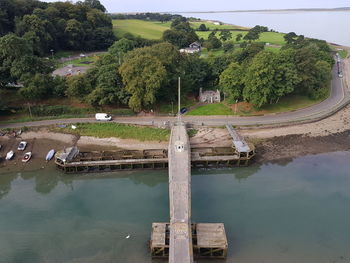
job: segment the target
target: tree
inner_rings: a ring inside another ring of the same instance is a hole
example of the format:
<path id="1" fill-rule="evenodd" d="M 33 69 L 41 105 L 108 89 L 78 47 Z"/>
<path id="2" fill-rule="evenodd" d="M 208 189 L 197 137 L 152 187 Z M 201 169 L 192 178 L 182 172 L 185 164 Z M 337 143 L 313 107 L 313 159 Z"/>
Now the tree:
<path id="1" fill-rule="evenodd" d="M 198 40 L 198 37 L 194 30 L 190 25 L 188 22 L 181 22 L 176 20 L 172 23 L 170 31 L 169 29 L 163 32 L 163 40 L 172 44 L 180 48 L 185 47 L 194 42 Z"/>
<path id="2" fill-rule="evenodd" d="M 187 54 L 189 55 L 184 55 L 182 59 L 180 72 L 181 74 L 181 93 L 185 95 L 190 92 L 198 93 L 199 87 L 203 87 L 209 84 L 208 81 L 211 75 L 211 68 L 209 64 L 206 60 L 201 59 L 197 54 Z M 176 87 L 175 83 L 172 84 Z M 175 93 L 174 95 L 173 97 L 175 97 Z"/>
<path id="3" fill-rule="evenodd" d="M 71 76 L 67 79 L 67 86 L 66 95 L 69 97 L 73 97 L 78 98 L 82 101 L 83 101 L 85 96 L 91 92 L 92 88 L 90 84 L 88 79 L 82 73 L 81 75 Z"/>
<path id="4" fill-rule="evenodd" d="M 199 29 L 198 27 L 198 31 L 208 31 L 208 29 L 205 24 L 200 24 Z"/>
<path id="5" fill-rule="evenodd" d="M 140 56 L 149 55 L 154 57 L 159 60 L 166 71 L 166 77 L 162 83 L 162 88 L 158 90 L 156 95 L 158 99 L 173 99 L 177 92 L 176 85 L 177 87 L 177 80 L 178 76 L 182 74 L 181 64 L 183 60 L 183 58 L 181 54 L 175 46 L 169 43 L 164 42 L 164 43 L 157 44 L 149 47 L 135 49 L 127 53 L 128 54 L 124 57 L 123 64 L 128 63 L 132 58 Z"/>
<path id="6" fill-rule="evenodd" d="M 38 73 L 33 76 L 29 75 L 29 74 L 22 78 L 23 83 L 24 87 L 20 88 L 19 93 L 23 98 L 28 100 L 29 101 L 34 101 L 42 99 L 47 98 L 50 93 L 52 85 L 52 80 L 51 76 Z"/>
<path id="7" fill-rule="evenodd" d="M 50 24 L 48 20 L 39 18 L 37 15 L 26 15 L 16 23 L 16 31 L 18 35 L 23 37 L 30 41 L 36 54 L 42 55 L 49 51 L 49 47 L 53 45 L 53 38 L 49 32 Z"/>
<path id="8" fill-rule="evenodd" d="M 242 98 L 242 93 L 244 86 L 244 77 L 245 73 L 242 66 L 237 63 L 233 62 L 221 73 L 220 78 L 219 85 L 224 93 L 225 93 L 229 101 L 233 102 L 237 100 L 241 100 Z"/>
<path id="9" fill-rule="evenodd" d="M 216 34 L 210 34 L 207 41 L 204 42 L 204 47 L 205 47 L 209 50 L 213 49 L 217 49 L 221 47 L 222 46 L 222 42 L 214 35 Z"/>
<path id="10" fill-rule="evenodd" d="M 284 38 L 287 44 L 291 44 L 295 43 L 297 36 L 295 33 L 296 32 L 289 32 L 288 34 L 284 35 Z"/>
<path id="11" fill-rule="evenodd" d="M 31 45 L 23 38 L 17 36 L 13 34 L 8 34 L 0 38 L 0 87 L 3 87 L 9 83 L 15 83 L 21 79 L 23 74 L 29 74 L 33 75 L 36 73 L 42 73 L 46 74 L 51 70 L 51 66 L 50 62 L 38 57 L 33 55 L 33 51 Z"/>
<path id="12" fill-rule="evenodd" d="M 122 79 L 118 71 L 118 64 L 114 63 L 116 64 L 111 64 L 100 66 L 96 72 L 95 70 L 95 74 L 96 83 L 95 81 L 96 88 L 87 96 L 86 101 L 90 104 L 94 106 L 99 106 L 115 104 L 119 105 L 122 104 L 126 105 L 130 96 L 129 95 L 124 88 L 123 84 Z"/>
<path id="13" fill-rule="evenodd" d="M 238 35 L 237 33 L 236 40 L 237 42 L 241 41 L 241 40 L 243 36 L 240 32 Z"/>
<path id="14" fill-rule="evenodd" d="M 234 43 L 231 41 L 227 41 L 223 43 L 223 46 L 224 52 L 229 52 L 233 50 L 234 50 Z"/>
<path id="15" fill-rule="evenodd" d="M 144 108 L 153 105 L 156 101 L 156 95 L 157 91 L 161 88 L 162 84 L 165 80 L 166 76 L 166 71 L 164 67 L 159 59 L 153 56 L 145 54 L 147 55 L 135 56 L 130 58 L 124 61 L 124 63 L 120 66 L 119 71 L 122 77 L 125 88 L 131 95 L 129 102 L 129 107 L 136 112 L 140 111 Z"/>
<path id="16" fill-rule="evenodd" d="M 260 35 L 259 36 L 259 32 L 251 30 L 243 37 L 243 39 L 248 41 L 249 42 L 259 39 Z"/>
<path id="17" fill-rule="evenodd" d="M 127 38 L 123 38 L 115 42 L 114 43 L 108 50 L 108 52 L 114 56 L 118 57 L 120 59 L 129 51 L 130 51 L 134 49 L 136 44 L 135 41 L 126 39 Z"/>
<path id="18" fill-rule="evenodd" d="M 310 92 L 310 97 L 316 99 L 322 98 L 326 96 L 328 92 L 328 88 L 330 84 L 330 82 L 332 78 L 331 72 L 331 68 L 327 62 L 325 61 L 317 61 L 315 65 L 316 71 L 315 78 L 317 83 Z"/>
<path id="19" fill-rule="evenodd" d="M 293 92 L 297 84 L 299 84 L 300 80 L 295 64 L 294 53 L 292 50 L 284 50 L 277 53 L 275 58 L 273 62 L 275 69 L 275 73 L 273 79 L 273 91 L 270 97 L 270 103 L 277 103 L 281 97 L 282 97 Z"/>
<path id="20" fill-rule="evenodd" d="M 265 104 L 267 104 L 272 96 L 273 92 L 274 81 L 275 69 L 273 64 L 274 56 L 273 52 L 264 51 L 256 55 L 252 61 L 249 67 L 245 76 L 245 85 L 243 93 L 244 100 L 251 102 L 255 107 L 259 108 Z"/>
<path id="21" fill-rule="evenodd" d="M 71 19 L 67 21 L 67 22 L 65 30 L 65 35 L 68 41 L 67 40 L 68 47 L 73 48 L 71 49 L 77 50 L 81 49 L 82 46 L 84 46 L 83 41 L 85 36 L 85 32 L 82 23 L 81 23 L 75 19 Z"/>
<path id="22" fill-rule="evenodd" d="M 232 33 L 228 30 L 222 30 L 220 33 L 220 38 L 222 41 L 226 41 L 231 39 L 232 37 Z"/>
<path id="23" fill-rule="evenodd" d="M 81 3 L 85 6 L 87 6 L 91 8 L 97 9 L 103 12 L 106 12 L 106 8 L 101 4 L 99 0 L 85 0 L 85 1 Z"/>

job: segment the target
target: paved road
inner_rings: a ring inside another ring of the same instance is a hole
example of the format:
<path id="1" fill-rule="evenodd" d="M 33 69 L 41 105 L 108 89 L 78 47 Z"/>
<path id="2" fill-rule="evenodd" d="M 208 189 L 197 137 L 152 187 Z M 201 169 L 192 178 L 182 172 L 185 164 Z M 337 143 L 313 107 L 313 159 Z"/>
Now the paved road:
<path id="1" fill-rule="evenodd" d="M 275 114 L 270 114 L 262 116 L 241 117 L 231 116 L 184 116 L 182 121 L 184 121 L 198 125 L 224 125 L 229 124 L 241 126 L 244 125 L 248 126 L 263 125 L 286 124 L 303 121 L 311 121 L 321 119 L 332 114 L 347 104 L 350 100 L 350 90 L 344 83 L 344 78 L 339 78 L 335 68 L 333 70 L 333 77 L 330 97 L 320 103 L 310 107 L 290 112 Z M 39 121 L 22 123 L 4 124 L 0 124 L 0 128 L 19 128 L 25 126 L 29 127 L 34 126 L 42 126 L 58 124 L 83 123 L 86 122 L 96 122 L 95 118 L 80 118 L 78 119 L 67 119 Z M 114 122 L 147 125 L 162 125 L 168 121 L 172 122 L 177 119 L 173 117 L 115 117 Z"/>

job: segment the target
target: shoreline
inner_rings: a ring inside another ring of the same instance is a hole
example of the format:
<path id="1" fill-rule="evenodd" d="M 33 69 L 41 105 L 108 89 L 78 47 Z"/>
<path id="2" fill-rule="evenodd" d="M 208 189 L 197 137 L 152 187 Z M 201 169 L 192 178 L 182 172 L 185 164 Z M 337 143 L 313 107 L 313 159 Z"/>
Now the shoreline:
<path id="1" fill-rule="evenodd" d="M 30 131 L 22 134 L 21 138 L 0 137 L 0 144 L 4 145 L 0 152 L 0 156 L 4 157 L 6 153 L 10 149 L 16 149 L 19 141 L 24 140 L 28 141 L 28 148 L 23 152 L 15 151 L 15 156 L 13 161 L 0 161 L 0 174 L 6 173 L 52 169 L 54 168 L 54 161 L 46 162 L 45 157 L 47 153 L 50 149 L 60 150 L 75 145 L 82 151 L 101 151 L 106 150 L 129 149 L 139 150 L 148 149 L 166 149 L 168 146 L 168 142 L 142 142 L 135 140 L 112 138 L 99 138 L 48 132 L 49 131 L 41 130 L 37 132 Z M 287 130 L 287 128 L 247 130 L 240 130 L 239 133 L 246 137 L 247 141 L 255 145 L 257 154 L 253 160 L 252 164 L 259 165 L 271 163 L 287 163 L 295 158 L 305 156 L 331 152 L 346 151 L 350 151 L 350 128 L 334 132 L 326 130 L 326 127 L 319 131 L 315 126 L 313 132 L 302 133 L 298 133 L 297 130 L 301 131 L 306 129 L 305 125 L 311 124 L 303 124 Z M 232 144 L 232 140 L 226 129 L 220 128 L 208 128 L 199 128 L 196 135 L 190 139 L 192 147 L 230 147 Z M 21 158 L 25 151 L 33 151 L 33 157 L 31 161 L 27 163 L 22 163 Z"/>

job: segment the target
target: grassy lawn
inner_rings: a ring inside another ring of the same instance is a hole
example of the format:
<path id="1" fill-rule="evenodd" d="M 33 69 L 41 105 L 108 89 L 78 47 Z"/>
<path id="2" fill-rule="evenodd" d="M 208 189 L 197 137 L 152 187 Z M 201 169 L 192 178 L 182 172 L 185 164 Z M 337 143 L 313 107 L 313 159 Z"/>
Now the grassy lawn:
<path id="1" fill-rule="evenodd" d="M 131 33 L 131 34 L 136 36 L 140 36 L 147 39 L 159 39 L 161 38 L 164 31 L 170 28 L 170 22 L 163 23 L 155 21 L 148 21 L 132 19 L 127 19 L 125 20 L 113 20 L 113 24 L 114 32 L 118 38 L 122 38 L 125 33 Z"/>
<path id="2" fill-rule="evenodd" d="M 292 95 L 290 96 L 279 99 L 281 100 L 276 104 L 270 104 L 263 107 L 262 107 L 260 111 L 263 111 L 267 113 L 277 113 L 282 112 L 293 111 L 298 109 L 305 108 L 318 103 L 324 100 L 326 98 L 322 98 L 317 100 L 313 100 L 306 96 L 296 95 Z"/>
<path id="3" fill-rule="evenodd" d="M 265 46 L 265 50 L 274 52 L 278 52 L 281 48 L 282 47 L 270 46 Z"/>
<path id="4" fill-rule="evenodd" d="M 338 51 L 339 54 L 342 59 L 345 59 L 348 55 L 348 51 L 346 50 L 342 50 Z"/>
<path id="5" fill-rule="evenodd" d="M 72 56 L 78 55 L 82 52 L 79 53 L 78 51 L 59 51 L 55 53 L 54 52 L 54 57 L 55 59 L 66 58 Z M 51 56 L 47 56 L 50 57 L 51 59 Z"/>
<path id="6" fill-rule="evenodd" d="M 89 57 L 76 59 L 68 61 L 63 63 L 59 63 L 57 66 L 57 68 L 59 68 L 64 67 L 68 65 L 81 66 L 90 66 L 94 64 L 99 58 L 100 57 L 96 55 L 96 56 Z"/>
<path id="7" fill-rule="evenodd" d="M 170 29 L 171 22 L 167 22 L 163 23 L 158 21 L 148 21 L 133 19 L 128 19 L 124 20 L 113 20 L 114 32 L 118 38 L 122 38 L 125 33 L 130 33 L 136 36 L 140 36 L 147 39 L 161 39 L 162 35 L 165 30 Z M 189 23 L 191 24 L 192 28 L 197 29 L 200 24 L 205 24 L 207 28 L 211 30 L 218 29 L 247 29 L 239 26 L 231 25 L 225 25 L 227 24 L 219 25 L 215 25 L 211 22 L 199 21 L 193 21 Z M 210 32 L 200 32 L 196 32 L 201 38 L 203 34 L 207 38 Z M 245 33 L 248 31 L 237 31 L 232 33 L 239 34 L 240 32 Z"/>
<path id="8" fill-rule="evenodd" d="M 292 111 L 310 106 L 320 102 L 326 98 L 315 100 L 310 99 L 306 96 L 294 95 L 290 95 L 290 96 L 279 99 L 281 100 L 276 104 L 270 104 L 265 106 L 260 109 L 255 109 L 251 104 L 244 102 L 238 103 L 236 107 L 234 104 L 230 105 L 223 103 L 223 102 L 215 104 L 207 104 L 194 109 L 188 112 L 187 115 L 196 116 L 224 115 L 254 116 L 272 113 L 279 113 L 283 112 Z M 234 109 L 237 111 L 235 115 Z"/>
<path id="9" fill-rule="evenodd" d="M 211 22 L 203 21 L 191 21 L 190 23 L 192 28 L 197 29 L 198 29 L 201 24 L 205 24 L 205 25 L 209 30 L 213 30 L 217 29 L 221 30 L 222 29 L 247 29 L 247 28 L 239 26 L 233 25 L 224 24 L 220 25 L 216 25 Z"/>
<path id="10" fill-rule="evenodd" d="M 201 53 L 201 57 L 204 58 L 210 57 L 213 56 L 218 56 L 224 54 L 224 50 L 222 48 L 218 49 L 215 49 L 208 51 L 207 48 L 202 48 Z"/>
<path id="11" fill-rule="evenodd" d="M 115 123 L 84 123 L 82 124 L 76 124 L 77 128 L 74 130 L 69 126 L 65 128 L 54 128 L 55 131 L 76 134 L 83 136 L 92 136 L 100 138 L 106 138 L 115 137 L 125 139 L 133 139 L 141 141 L 167 141 L 169 138 L 170 130 L 166 129 L 147 127 Z"/>
<path id="12" fill-rule="evenodd" d="M 285 44 L 284 37 L 283 39 L 284 34 L 280 33 L 272 32 L 263 32 L 260 36 L 260 38 L 256 41 L 263 42 L 264 42 L 277 45 L 283 45 Z M 244 35 L 249 31 L 231 31 L 232 35 L 232 39 L 229 41 L 233 41 L 235 43 L 240 43 L 244 41 L 242 38 L 242 40 L 238 42 L 235 40 L 238 34 L 242 34 L 244 38 Z M 199 37 L 199 38 L 208 39 L 208 37 L 211 32 L 210 31 L 206 31 L 202 32 L 198 31 L 196 32 Z M 219 37 L 219 33 L 217 33 L 216 36 Z"/>
<path id="13" fill-rule="evenodd" d="M 221 103 L 211 104 L 207 104 L 194 109 L 188 112 L 187 115 L 194 116 L 199 116 L 218 115 L 233 115 L 233 111 L 227 106 L 222 102 Z"/>

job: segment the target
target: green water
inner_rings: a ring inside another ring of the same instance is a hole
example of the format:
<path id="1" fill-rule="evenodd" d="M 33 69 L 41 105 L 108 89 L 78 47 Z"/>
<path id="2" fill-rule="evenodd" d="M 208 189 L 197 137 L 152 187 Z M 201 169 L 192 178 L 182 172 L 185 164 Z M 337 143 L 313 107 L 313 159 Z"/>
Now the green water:
<path id="1" fill-rule="evenodd" d="M 229 243 L 229 253 L 227 261 L 217 262 L 254 263 L 258 262 L 281 263 L 293 263 L 300 262 L 315 263 L 350 262 L 350 171 L 350 152 L 341 152 L 298 158 L 287 164 L 269 164 L 254 167 L 204 171 L 198 170 L 193 172 L 192 183 L 192 194 L 193 222 L 224 222 Z M 0 174 L 0 262 L 38 263 L 45 262 L 69 263 L 92 262 L 156 262 L 151 260 L 147 245 L 150 235 L 152 222 L 168 222 L 168 188 L 166 171 L 128 172 L 100 175 L 66 176 L 55 170 L 6 174 Z"/>

